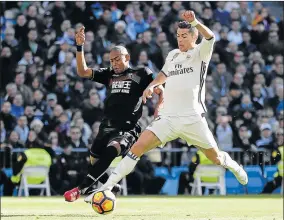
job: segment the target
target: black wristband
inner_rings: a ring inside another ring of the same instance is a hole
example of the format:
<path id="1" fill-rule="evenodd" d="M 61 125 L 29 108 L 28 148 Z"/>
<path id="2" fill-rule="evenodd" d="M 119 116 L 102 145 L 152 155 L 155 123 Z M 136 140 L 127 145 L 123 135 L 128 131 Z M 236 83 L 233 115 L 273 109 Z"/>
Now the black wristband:
<path id="1" fill-rule="evenodd" d="M 83 50 L 83 45 L 77 45 L 77 52 L 82 52 Z"/>

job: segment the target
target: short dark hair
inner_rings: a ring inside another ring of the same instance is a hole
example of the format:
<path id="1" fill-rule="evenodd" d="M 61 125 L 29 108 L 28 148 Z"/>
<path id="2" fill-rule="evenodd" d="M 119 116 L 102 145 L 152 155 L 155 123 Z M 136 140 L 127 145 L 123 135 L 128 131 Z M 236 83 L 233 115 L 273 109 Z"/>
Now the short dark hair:
<path id="1" fill-rule="evenodd" d="M 195 27 L 191 26 L 191 24 L 189 22 L 185 21 L 180 21 L 178 24 L 178 28 L 183 29 L 188 29 L 190 33 L 194 33 L 196 29 Z"/>
<path id="2" fill-rule="evenodd" d="M 116 46 L 113 47 L 113 49 L 112 47 L 110 51 L 118 51 L 122 54 L 125 55 L 129 54 L 127 50 L 124 46 L 118 45 Z"/>

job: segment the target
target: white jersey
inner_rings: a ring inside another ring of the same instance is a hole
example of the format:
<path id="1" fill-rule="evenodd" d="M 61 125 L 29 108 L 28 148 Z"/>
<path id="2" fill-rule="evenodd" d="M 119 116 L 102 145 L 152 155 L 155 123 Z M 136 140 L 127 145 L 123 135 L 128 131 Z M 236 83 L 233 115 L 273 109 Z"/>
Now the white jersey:
<path id="1" fill-rule="evenodd" d="M 188 117 L 193 123 L 201 119 L 201 115 L 207 111 L 204 103 L 205 99 L 205 80 L 207 72 L 207 67 L 211 58 L 215 39 L 206 40 L 204 37 L 202 42 L 192 49 L 182 53 L 179 49 L 175 49 L 169 52 L 164 65 L 161 71 L 167 76 L 164 94 L 164 107 L 160 110 L 161 115 L 167 116 Z"/>

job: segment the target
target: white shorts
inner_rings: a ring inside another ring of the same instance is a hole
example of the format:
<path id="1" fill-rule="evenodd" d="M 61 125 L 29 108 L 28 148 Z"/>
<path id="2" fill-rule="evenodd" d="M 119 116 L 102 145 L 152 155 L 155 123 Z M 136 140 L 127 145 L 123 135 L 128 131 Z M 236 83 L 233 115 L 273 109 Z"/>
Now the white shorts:
<path id="1" fill-rule="evenodd" d="M 153 121 L 146 129 L 152 131 L 159 139 L 162 143 L 162 147 L 168 142 L 178 138 L 185 140 L 189 146 L 194 145 L 204 149 L 214 148 L 218 148 L 217 144 L 214 138 L 212 133 L 209 128 L 206 120 L 204 117 L 199 121 L 194 123 L 190 123 L 183 117 L 170 117 L 160 116 Z"/>

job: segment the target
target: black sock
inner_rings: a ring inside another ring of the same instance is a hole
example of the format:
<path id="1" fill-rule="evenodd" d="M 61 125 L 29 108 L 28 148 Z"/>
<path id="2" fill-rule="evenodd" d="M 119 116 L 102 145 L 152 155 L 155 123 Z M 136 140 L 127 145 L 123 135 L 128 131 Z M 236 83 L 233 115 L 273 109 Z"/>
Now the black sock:
<path id="1" fill-rule="evenodd" d="M 107 181 L 109 177 L 109 175 L 107 172 L 105 173 L 99 178 L 99 182 L 102 182 L 100 183 L 105 184 Z"/>
<path id="2" fill-rule="evenodd" d="M 117 155 L 117 150 L 116 148 L 112 146 L 108 146 L 105 150 L 101 155 L 98 161 L 93 165 L 89 167 L 88 174 L 84 179 L 82 183 L 78 187 L 82 194 L 84 194 L 88 187 L 90 187 L 91 184 L 97 181 L 98 177 L 100 177 L 102 174 L 103 180 L 107 179 L 108 177 L 106 178 L 103 173 L 105 172 Z"/>

